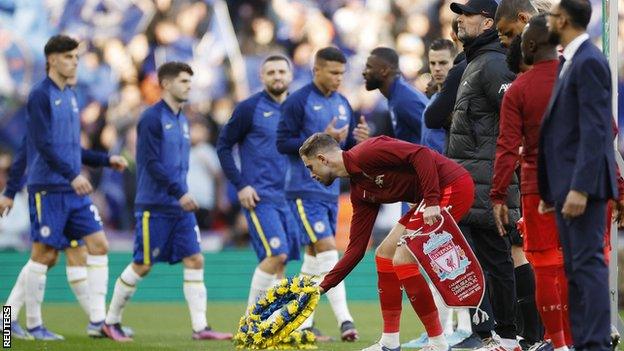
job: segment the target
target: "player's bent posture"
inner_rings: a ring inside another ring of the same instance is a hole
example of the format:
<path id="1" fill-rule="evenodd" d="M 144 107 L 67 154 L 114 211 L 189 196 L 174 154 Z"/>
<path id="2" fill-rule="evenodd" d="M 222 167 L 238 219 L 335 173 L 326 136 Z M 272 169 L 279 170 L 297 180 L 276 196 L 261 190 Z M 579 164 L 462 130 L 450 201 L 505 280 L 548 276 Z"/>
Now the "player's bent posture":
<path id="1" fill-rule="evenodd" d="M 288 207 L 284 193 L 287 161 L 286 157 L 278 152 L 276 146 L 276 131 L 280 116 L 280 106 L 288 94 L 287 90 L 292 78 L 290 63 L 286 57 L 279 55 L 267 57 L 261 67 L 261 78 L 264 85 L 264 90 L 241 102 L 236 108 L 227 124 L 223 128 L 217 141 L 217 150 L 222 167 L 227 177 L 238 190 L 238 197 L 243 207 L 253 245 L 260 262 L 253 274 L 248 301 L 248 305 L 253 303 L 273 285 L 276 279 L 282 278 L 287 259 L 299 259 L 299 245 L 297 225 Z M 237 143 L 241 160 L 240 170 L 236 167 L 232 150 Z"/>
<path id="2" fill-rule="evenodd" d="M 22 275 L 28 332 L 36 339 L 49 340 L 58 340 L 63 338 L 47 330 L 42 323 L 41 304 L 44 295 L 47 269 L 56 263 L 59 251 L 69 247 L 72 240 L 83 239 L 87 247 L 87 275 L 80 278 L 86 279 L 90 321 L 89 330 L 97 331 L 102 327 L 105 315 L 105 302 L 108 278 L 108 245 L 97 209 L 87 195 L 94 189 L 88 179 L 80 173 L 82 163 L 93 166 L 109 166 L 122 171 L 127 164 L 123 158 L 83 149 L 80 145 L 80 120 L 75 92 L 68 85 L 75 78 L 78 60 L 78 42 L 68 36 L 58 35 L 49 39 L 44 49 L 47 67 L 47 78 L 32 88 L 27 104 L 27 148 L 29 204 L 30 208 L 32 249 L 30 259 L 23 270 Z"/>
<path id="3" fill-rule="evenodd" d="M 198 205 L 189 193 L 186 181 L 188 169 L 190 145 L 188 121 L 181 111 L 183 103 L 188 99 L 193 71 L 187 64 L 176 62 L 167 62 L 158 69 L 158 78 L 163 91 L 163 99 L 143 112 L 137 126 L 137 192 L 135 200 L 135 208 L 137 221 L 133 260 L 125 269 L 117 280 L 104 327 L 107 337 L 117 341 L 132 341 L 124 332 L 121 326 L 123 308 L 134 293 L 137 285 L 150 271 L 152 264 L 159 262 L 177 263 L 182 261 L 184 266 L 183 292 L 190 312 L 194 339 L 229 339 L 232 335 L 211 330 L 206 321 L 206 288 L 204 284 L 204 261 L 201 253 L 199 229 L 192 211 L 198 210 Z"/>
<path id="4" fill-rule="evenodd" d="M 335 236 L 338 207 L 339 183 L 327 188 L 313 181 L 299 157 L 298 150 L 306 139 L 314 133 L 324 131 L 332 136 L 346 149 L 367 138 L 369 133 L 368 125 L 362 116 L 358 122 L 347 99 L 337 91 L 341 83 L 345 71 L 346 58 L 338 48 L 328 47 L 318 51 L 315 56 L 313 81 L 290 95 L 282 105 L 282 112 L 277 134 L 277 147 L 280 152 L 289 155 L 289 176 L 285 184 L 286 196 L 299 225 L 302 244 L 307 246 L 300 272 L 305 275 L 322 277 L 332 269 L 339 259 L 336 247 Z M 343 340 L 352 341 L 359 337 L 348 308 L 344 282 L 327 295 L 329 301 L 338 322 Z M 313 328 L 313 314 L 302 325 L 302 329 L 311 329 L 318 337 L 319 331 Z M 322 336 L 317 340 L 328 339 Z"/>
<path id="5" fill-rule="evenodd" d="M 450 213 L 458 222 L 472 205 L 474 194 L 474 185 L 471 177 L 465 169 L 453 161 L 425 147 L 401 141 L 384 136 L 368 139 L 348 151 L 343 152 L 333 138 L 326 134 L 316 133 L 306 140 L 300 150 L 302 160 L 314 178 L 325 185 L 332 184 L 337 177 L 350 178 L 353 209 L 349 243 L 344 256 L 326 276 L 320 285 L 321 292 L 327 292 L 347 276 L 364 255 L 381 204 L 402 201 L 417 203 L 424 201 L 425 206 L 423 216 L 425 223 L 432 224 L 439 219 L 441 208 L 450 206 Z M 405 246 L 396 246 L 405 231 L 405 224 L 409 222 L 416 208 L 415 206 L 403 216 L 376 250 L 376 260 L 378 275 L 378 288 L 383 320 L 383 332 L 380 342 L 364 350 L 400 350 L 399 335 L 399 326 L 402 303 L 402 285 L 415 311 L 424 325 L 429 338 L 429 345 L 423 349 L 430 351 L 446 351 L 448 347 L 430 289 L 419 271 L 419 265 Z"/>

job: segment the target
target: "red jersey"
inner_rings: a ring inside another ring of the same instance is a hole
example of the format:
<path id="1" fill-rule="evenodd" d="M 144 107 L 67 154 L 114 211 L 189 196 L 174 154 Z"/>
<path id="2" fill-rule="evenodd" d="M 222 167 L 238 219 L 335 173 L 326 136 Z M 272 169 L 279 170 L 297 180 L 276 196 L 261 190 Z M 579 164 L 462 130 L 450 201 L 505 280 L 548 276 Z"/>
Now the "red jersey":
<path id="1" fill-rule="evenodd" d="M 321 287 L 326 291 L 336 285 L 345 278 L 363 257 L 381 204 L 401 201 L 418 203 L 423 199 L 428 206 L 438 205 L 441 197 L 441 189 L 468 173 L 461 165 L 426 147 L 402 141 L 385 136 L 380 136 L 364 141 L 342 154 L 346 169 L 350 176 L 351 198 L 353 209 L 348 246 L 343 257 L 321 283 Z"/>
<path id="2" fill-rule="evenodd" d="M 512 84 L 505 94 L 501 105 L 499 135 L 497 142 L 492 188 L 490 194 L 492 203 L 506 204 L 507 190 L 519 159 L 521 167 L 521 194 L 535 194 L 539 193 L 537 181 L 537 159 L 540 127 L 543 116 L 551 96 L 557 73 L 558 60 L 549 60 L 536 63 L 533 68 L 519 76 Z M 520 155 L 519 148 L 522 143 L 522 155 Z"/>

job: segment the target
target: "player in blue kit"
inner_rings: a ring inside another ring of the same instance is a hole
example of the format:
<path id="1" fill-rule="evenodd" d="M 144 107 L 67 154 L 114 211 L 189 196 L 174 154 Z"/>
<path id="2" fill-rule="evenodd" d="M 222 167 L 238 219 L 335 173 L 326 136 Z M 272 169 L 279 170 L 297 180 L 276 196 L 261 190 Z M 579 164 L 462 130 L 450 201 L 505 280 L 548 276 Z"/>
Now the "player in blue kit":
<path id="1" fill-rule="evenodd" d="M 232 334 L 214 331 L 208 326 L 206 318 L 206 288 L 204 284 L 204 261 L 200 246 L 200 233 L 193 213 L 199 206 L 189 193 L 186 180 L 189 166 L 190 140 L 188 121 L 181 111 L 183 104 L 188 100 L 193 72 L 189 65 L 179 62 L 167 62 L 158 69 L 158 81 L 163 90 L 162 100 L 144 111 L 138 123 L 136 159 L 137 169 L 137 192 L 135 200 L 135 214 L 137 221 L 133 260 L 125 269 L 117 280 L 104 327 L 107 336 L 116 341 L 132 341 L 121 327 L 123 309 L 136 290 L 137 285 L 149 272 L 152 265 L 158 262 L 178 263 L 182 260 L 184 267 L 183 292 L 189 308 L 192 327 L 192 338 L 196 340 L 216 339 L 221 340 L 230 339 Z"/>
<path id="2" fill-rule="evenodd" d="M 332 269 L 339 259 L 335 241 L 339 188 L 339 181 L 327 187 L 315 181 L 299 157 L 298 150 L 309 136 L 317 132 L 324 132 L 333 136 L 345 150 L 369 137 L 368 125 L 362 116 L 358 122 L 347 99 L 337 92 L 345 72 L 346 58 L 341 51 L 333 47 L 328 47 L 318 51 L 315 56 L 313 81 L 290 95 L 282 105 L 282 112 L 277 134 L 277 149 L 288 156 L 289 164 L 285 187 L 286 195 L 300 228 L 302 244 L 307 245 L 301 270 L 302 274 L 322 277 Z M 348 341 L 357 340 L 358 334 L 348 308 L 344 283 L 341 283 L 328 292 L 327 296 L 340 327 L 342 339 Z M 303 328 L 312 328 L 313 315 L 303 323 Z"/>
<path id="3" fill-rule="evenodd" d="M 218 139 L 217 150 L 222 167 L 226 175 L 238 191 L 238 196 L 246 217 L 253 246 L 260 262 L 254 272 L 251 282 L 248 305 L 253 303 L 274 284 L 275 280 L 282 278 L 286 261 L 299 259 L 299 245 L 297 225 L 288 207 L 284 193 L 284 186 L 287 164 L 287 157 L 278 152 L 276 146 L 276 132 L 281 113 L 280 106 L 288 94 L 287 88 L 292 80 L 291 64 L 285 56 L 275 55 L 267 57 L 261 66 L 261 78 L 265 90 L 253 95 L 239 104 L 234 111 L 231 118 L 221 131 Z M 238 143 L 241 162 L 240 172 L 235 164 L 232 149 Z"/>
<path id="4" fill-rule="evenodd" d="M 87 276 L 90 329 L 97 330 L 103 325 L 108 276 L 108 245 L 97 209 L 87 195 L 94 189 L 88 179 L 80 173 L 82 163 L 92 166 L 108 166 L 121 171 L 128 165 L 122 157 L 82 149 L 80 145 L 80 123 L 76 95 L 68 84 L 75 78 L 78 60 L 78 42 L 68 36 L 58 35 L 49 39 L 44 48 L 47 67 L 47 77 L 32 88 L 27 101 L 27 129 L 26 158 L 29 170 L 27 178 L 31 219 L 31 238 L 33 242 L 31 256 L 23 270 L 23 283 L 28 331 L 35 339 L 48 340 L 61 340 L 60 336 L 44 328 L 41 316 L 41 303 L 44 295 L 47 270 L 56 262 L 58 251 L 66 248 L 72 240 L 83 239 L 87 247 Z"/>

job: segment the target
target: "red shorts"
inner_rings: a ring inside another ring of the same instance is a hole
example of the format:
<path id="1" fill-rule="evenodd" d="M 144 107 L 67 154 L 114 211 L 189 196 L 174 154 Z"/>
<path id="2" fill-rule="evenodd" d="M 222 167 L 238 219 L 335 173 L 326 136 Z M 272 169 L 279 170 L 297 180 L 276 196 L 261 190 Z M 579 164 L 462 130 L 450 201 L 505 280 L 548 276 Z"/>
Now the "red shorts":
<path id="1" fill-rule="evenodd" d="M 523 237 L 523 248 L 525 252 L 541 251 L 559 248 L 561 246 L 558 233 L 555 214 L 553 211 L 546 214 L 539 214 L 538 209 L 540 198 L 539 194 L 522 195 L 522 204 L 524 224 Z"/>
<path id="2" fill-rule="evenodd" d="M 449 211 L 452 217 L 458 222 L 471 209 L 474 199 L 474 183 L 470 174 L 467 174 L 458 178 L 441 190 L 441 198 L 439 204 L 440 208 L 448 207 L 450 205 Z M 398 222 L 405 227 L 419 205 L 414 205 Z"/>

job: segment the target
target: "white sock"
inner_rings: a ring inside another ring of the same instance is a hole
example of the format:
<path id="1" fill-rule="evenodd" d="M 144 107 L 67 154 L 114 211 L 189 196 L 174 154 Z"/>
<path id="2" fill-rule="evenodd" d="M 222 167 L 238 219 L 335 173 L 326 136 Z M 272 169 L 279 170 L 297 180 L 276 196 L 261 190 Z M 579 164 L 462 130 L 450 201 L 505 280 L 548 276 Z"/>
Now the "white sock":
<path id="1" fill-rule="evenodd" d="M 472 330 L 471 320 L 470 317 L 469 310 L 465 308 L 460 308 L 462 309 L 456 309 L 457 311 L 457 330 L 461 330 L 469 332 L 473 331 Z"/>
<path id="2" fill-rule="evenodd" d="M 249 306 L 256 303 L 258 297 L 264 294 L 273 284 L 276 278 L 276 274 L 270 274 L 261 270 L 258 266 L 254 272 L 251 282 L 250 290 L 247 305 Z"/>
<path id="3" fill-rule="evenodd" d="M 17 321 L 21 307 L 24 305 L 25 299 L 25 280 L 27 267 L 27 263 L 21 270 L 5 304 L 6 305 L 11 307 L 11 321 Z"/>
<path id="4" fill-rule="evenodd" d="M 204 269 L 192 269 L 184 268 L 184 280 L 183 287 L 184 295 L 188 305 L 190 313 L 193 331 L 201 331 L 207 327 L 206 313 L 207 305 L 207 295 L 206 288 L 204 284 Z"/>
<path id="5" fill-rule="evenodd" d="M 455 309 L 451 308 L 448 308 L 448 316 L 446 320 L 446 324 L 442 325 L 444 329 L 444 334 L 447 335 L 452 335 L 454 331 L 454 321 Z"/>
<path id="6" fill-rule="evenodd" d="M 24 287 L 25 293 L 26 314 L 27 318 L 26 324 L 28 329 L 31 329 L 36 327 L 42 325 L 41 306 L 44 296 L 46 281 L 46 275 L 48 267 L 46 265 L 29 260 L 26 266 L 25 283 Z"/>
<path id="7" fill-rule="evenodd" d="M 398 348 L 400 345 L 400 341 L 399 332 L 395 332 L 397 333 L 382 333 L 382 337 L 381 338 L 380 343 L 384 346 L 391 349 Z"/>
<path id="8" fill-rule="evenodd" d="M 564 346 L 557 348 L 554 349 L 554 351 L 569 351 L 569 348 L 568 347 L 564 345 Z"/>
<path id="9" fill-rule="evenodd" d="M 126 267 L 117 280 L 115 286 L 108 312 L 106 316 L 105 323 L 110 325 L 112 324 L 121 323 L 123 310 L 126 304 L 135 293 L 137 285 L 142 279 L 132 268 L 131 264 Z"/>
<path id="10" fill-rule="evenodd" d="M 517 339 L 513 339 L 501 338 L 499 340 L 502 347 L 508 350 L 512 350 L 519 345 Z"/>
<path id="11" fill-rule="evenodd" d="M 346 321 L 353 321 L 353 318 L 350 313 L 347 304 L 347 299 L 346 290 L 344 282 L 340 282 L 340 283 L 326 293 L 326 294 L 339 325 Z M 326 275 L 338 262 L 339 258 L 337 250 L 324 251 L 326 252 L 317 253 L 316 257 L 318 269 L 322 276 Z"/>
<path id="12" fill-rule="evenodd" d="M 450 335 L 453 332 L 451 323 L 450 333 L 446 327 L 448 323 L 448 320 L 450 316 L 450 311 L 448 307 L 444 303 L 443 299 L 435 288 L 432 284 L 428 284 L 432 294 L 434 302 L 438 310 L 439 317 L 441 325 L 444 327 L 444 334 Z"/>
<path id="13" fill-rule="evenodd" d="M 301 273 L 302 275 L 315 276 L 319 275 L 317 260 L 315 256 L 304 254 L 303 263 L 302 262 Z M 312 327 L 313 324 L 315 311 L 312 311 L 311 315 L 304 321 L 298 329 L 300 330 Z"/>
<path id="14" fill-rule="evenodd" d="M 108 281 L 108 259 L 107 255 L 87 255 L 87 265 L 88 299 L 90 308 L 89 309 L 89 320 L 96 323 L 104 320 L 106 315 L 106 297 Z"/>
<path id="15" fill-rule="evenodd" d="M 448 350 L 449 346 L 443 333 L 442 335 L 435 336 L 433 337 L 429 336 L 429 345 L 433 346 L 438 350 L 444 351 Z"/>
<path id="16" fill-rule="evenodd" d="M 88 288 L 88 280 L 87 282 L 88 271 L 85 266 L 66 266 L 66 275 L 69 285 L 80 305 L 88 317 L 90 314 L 90 310 Z"/>

